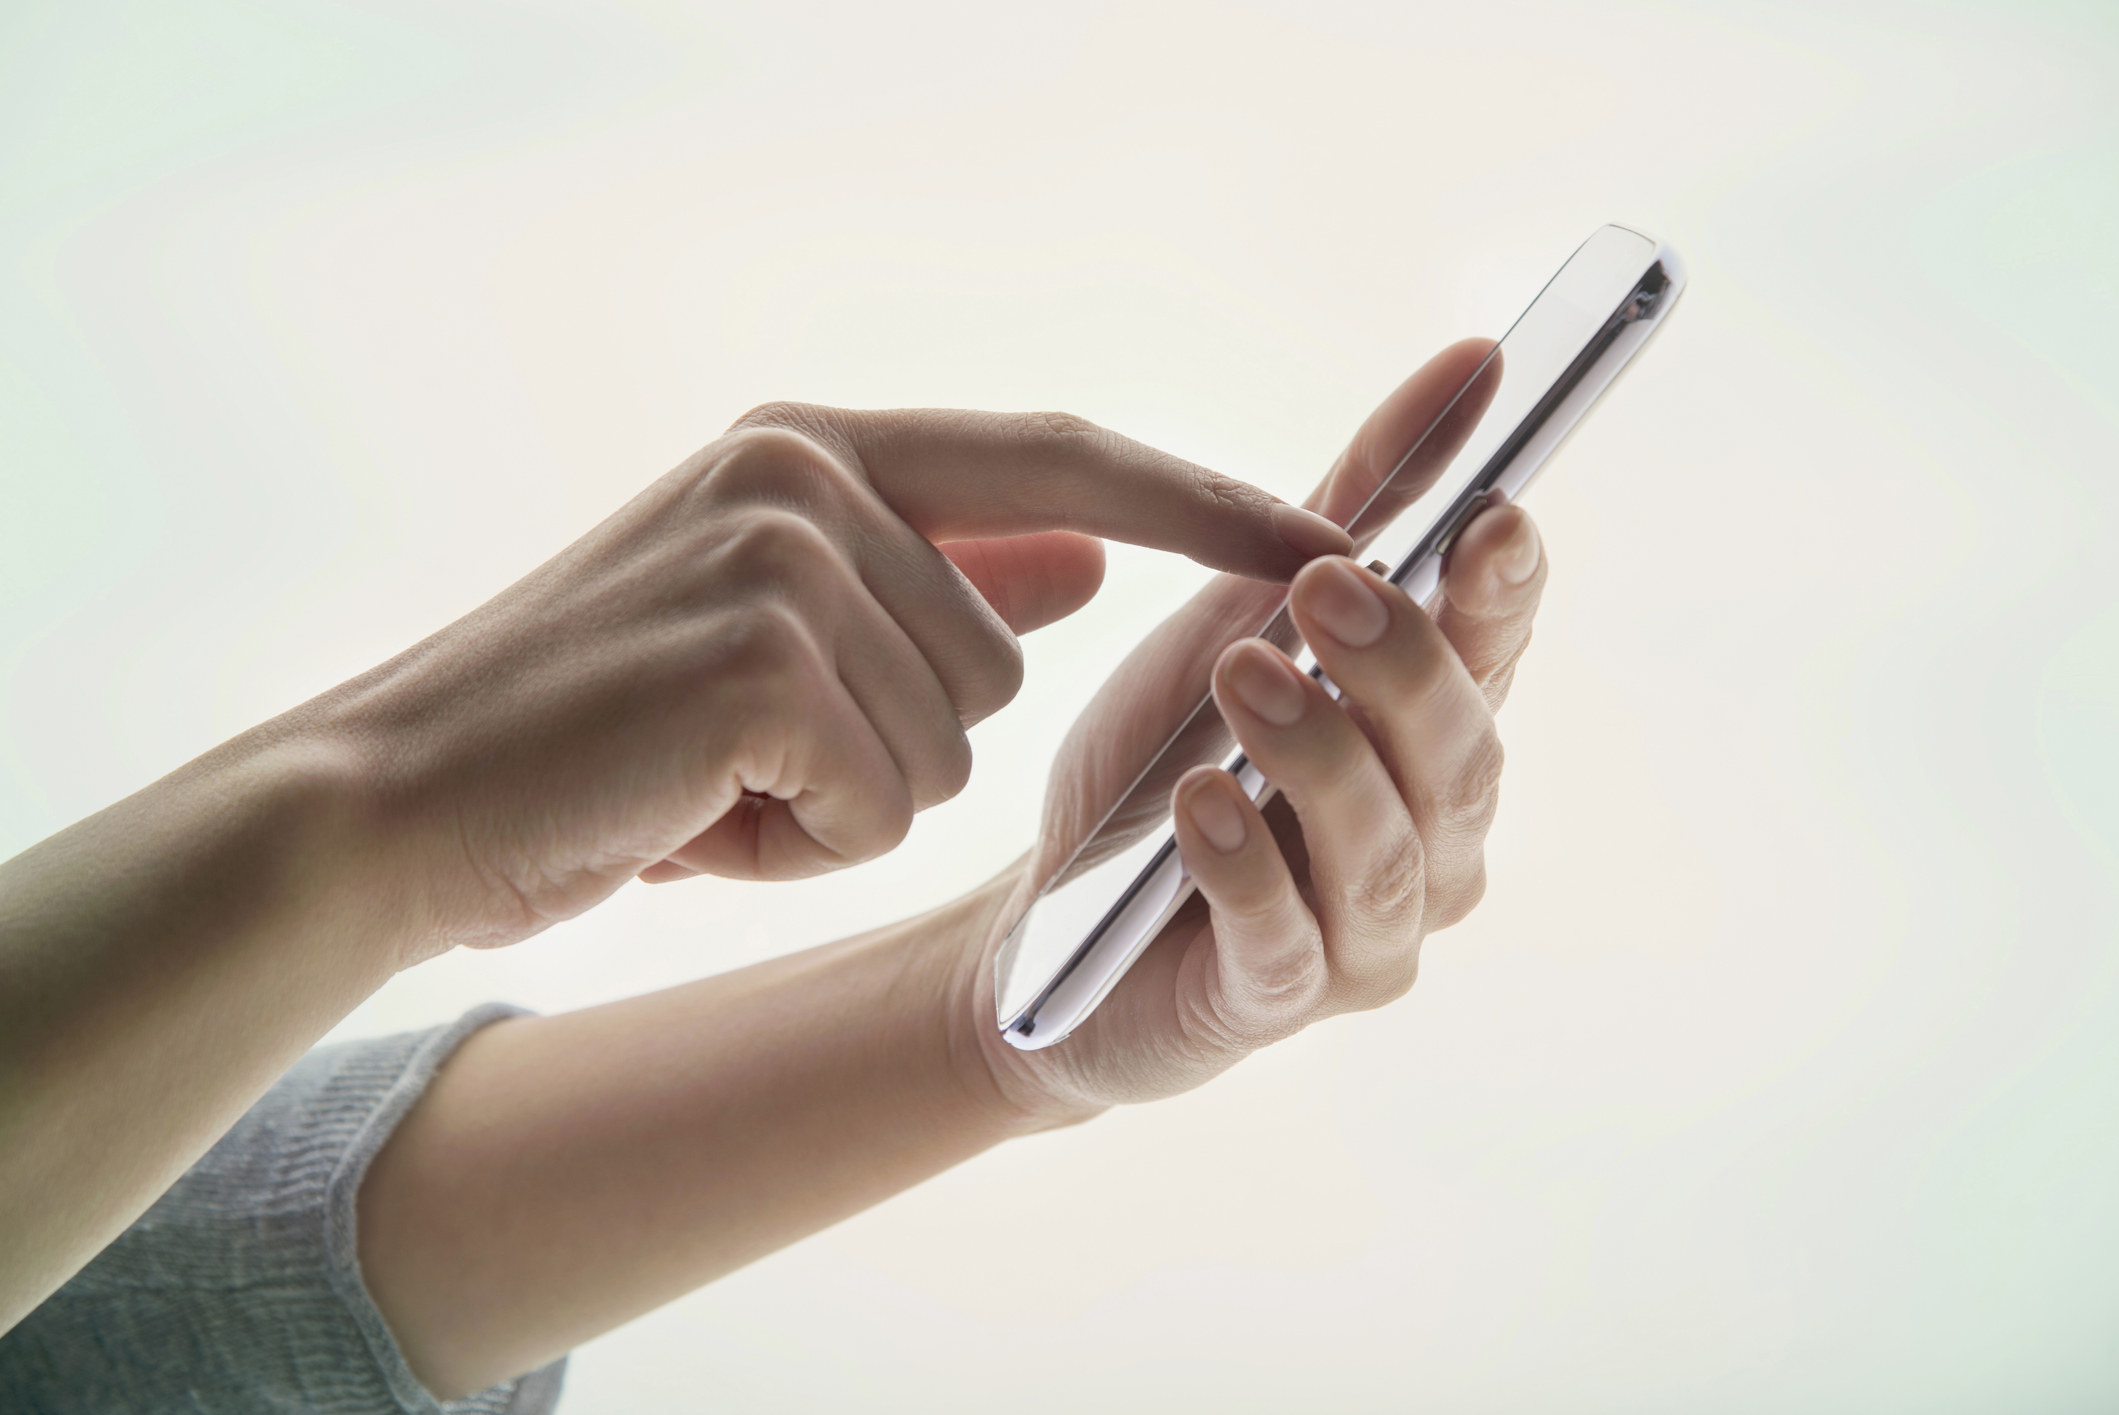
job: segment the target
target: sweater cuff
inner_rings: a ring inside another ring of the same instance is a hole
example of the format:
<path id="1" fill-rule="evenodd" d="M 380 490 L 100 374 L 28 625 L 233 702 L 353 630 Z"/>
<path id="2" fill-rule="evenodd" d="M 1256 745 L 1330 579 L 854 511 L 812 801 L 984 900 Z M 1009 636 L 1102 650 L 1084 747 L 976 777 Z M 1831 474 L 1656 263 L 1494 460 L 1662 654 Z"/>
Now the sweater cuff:
<path id="1" fill-rule="evenodd" d="M 357 1195 L 369 1166 L 446 1061 L 469 1036 L 492 1023 L 527 1014 L 524 1008 L 488 1003 L 466 1013 L 450 1026 L 383 1040 L 365 1054 L 353 1043 L 337 1073 L 349 1084 L 332 1090 L 317 1121 L 319 1129 L 351 1131 L 324 1188 L 326 1271 L 331 1287 L 357 1326 L 383 1378 L 404 1410 L 422 1415 L 535 1415 L 553 1408 L 563 1381 L 565 1357 L 526 1375 L 454 1401 L 441 1402 L 417 1379 L 364 1282 L 358 1264 Z"/>

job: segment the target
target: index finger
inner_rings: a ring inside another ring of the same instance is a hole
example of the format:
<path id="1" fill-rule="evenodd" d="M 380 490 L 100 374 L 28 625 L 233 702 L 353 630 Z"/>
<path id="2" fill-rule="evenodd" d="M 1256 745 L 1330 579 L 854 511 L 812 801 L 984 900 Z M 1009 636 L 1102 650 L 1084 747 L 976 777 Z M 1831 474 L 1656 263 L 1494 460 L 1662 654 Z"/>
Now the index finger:
<path id="1" fill-rule="evenodd" d="M 1352 544 L 1344 531 L 1323 516 L 1286 503 L 1262 490 L 1066 414 L 919 409 L 856 411 L 797 404 L 771 404 L 746 415 L 736 426 L 786 426 L 815 438 L 857 467 L 895 514 L 932 542 L 1067 530 L 1179 553 L 1214 569 L 1280 582 L 1316 556 L 1342 553 Z"/>

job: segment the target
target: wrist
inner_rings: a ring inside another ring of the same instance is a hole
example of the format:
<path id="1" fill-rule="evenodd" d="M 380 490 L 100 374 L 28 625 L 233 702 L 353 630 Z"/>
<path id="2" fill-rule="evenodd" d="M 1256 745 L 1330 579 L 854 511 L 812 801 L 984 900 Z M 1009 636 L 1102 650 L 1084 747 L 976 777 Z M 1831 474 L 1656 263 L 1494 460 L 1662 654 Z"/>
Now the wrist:
<path id="1" fill-rule="evenodd" d="M 282 942 L 311 941 L 373 976 L 371 989 L 399 970 L 446 950 L 465 933 L 457 916 L 464 912 L 437 883 L 435 834 L 410 806 L 390 744 L 318 700 L 262 724 L 199 757 L 135 799 L 180 835 L 222 839 L 243 864 L 246 904 L 239 922 L 270 932 Z"/>
<path id="2" fill-rule="evenodd" d="M 176 831 L 220 842 L 233 875 L 247 881 L 239 903 L 226 894 L 207 901 L 217 912 L 236 906 L 229 923 L 291 943 L 329 950 L 351 969 L 373 977 L 372 987 L 403 966 L 408 946 L 422 934 L 423 914 L 394 870 L 389 831 L 376 795 L 374 766 L 357 742 L 316 729 L 290 716 L 263 724 L 199 758 L 150 791 L 171 790 L 151 808 Z"/>
<path id="3" fill-rule="evenodd" d="M 538 915 L 521 889 L 504 878 L 493 862 L 494 819 L 527 840 L 547 837 L 553 824 L 492 789 L 509 775 L 478 742 L 467 742 L 433 692 L 419 683 L 417 650 L 321 695 L 249 734 L 299 785 L 314 830 L 344 851 L 337 881 L 343 910 L 360 918 L 392 971 L 401 971 L 457 947 L 499 947 L 527 938 L 563 915 Z"/>
<path id="4" fill-rule="evenodd" d="M 346 787 L 359 777 L 338 754 L 267 727 L 225 744 L 0 865 L 0 1132 L 0 1206 L 23 1214 L 25 1241 L 0 1293 L 0 1329 L 50 1291 L 132 1221 L 322 1034 L 390 976 L 391 958 L 382 914 L 389 893 L 357 877 L 358 810 Z"/>
<path id="5" fill-rule="evenodd" d="M 1021 1056 L 1000 1036 L 994 998 L 994 962 L 1001 942 L 1030 898 L 1029 856 L 1024 856 L 982 886 L 938 912 L 943 926 L 922 931 L 922 943 L 935 957 L 943 979 L 934 994 L 942 1013 L 939 1023 L 948 1039 L 948 1054 L 962 1090 L 1009 1135 L 1022 1135 L 1078 1124 L 1100 1114 L 1108 1105 L 1063 1092 L 1021 1064 Z"/>

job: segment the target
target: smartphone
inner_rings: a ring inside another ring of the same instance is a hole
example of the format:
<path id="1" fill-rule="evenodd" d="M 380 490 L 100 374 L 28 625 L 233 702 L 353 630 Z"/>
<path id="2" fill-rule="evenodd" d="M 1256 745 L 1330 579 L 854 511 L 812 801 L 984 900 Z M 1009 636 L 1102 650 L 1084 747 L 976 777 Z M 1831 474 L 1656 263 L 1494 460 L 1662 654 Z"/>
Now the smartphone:
<path id="1" fill-rule="evenodd" d="M 1490 503 L 1521 496 L 1537 472 L 1660 326 L 1685 286 L 1684 267 L 1667 245 L 1627 228 L 1609 224 L 1595 232 L 1568 259 L 1348 523 L 1359 556 L 1426 607 L 1438 599 L 1445 558 L 1457 532 Z M 1240 751 L 1227 752 L 1231 738 L 1210 696 L 1203 700 L 1039 893 L 1005 939 L 996 961 L 996 1019 L 1008 1043 L 1031 1051 L 1060 1043 L 1095 1010 L 1195 890 L 1167 824 L 1174 780 L 1193 765 L 1217 759 L 1261 806 L 1274 789 Z M 1284 602 L 1258 634 L 1288 650 L 1298 639 Z M 1296 663 L 1337 695 L 1313 657 L 1304 649 Z"/>

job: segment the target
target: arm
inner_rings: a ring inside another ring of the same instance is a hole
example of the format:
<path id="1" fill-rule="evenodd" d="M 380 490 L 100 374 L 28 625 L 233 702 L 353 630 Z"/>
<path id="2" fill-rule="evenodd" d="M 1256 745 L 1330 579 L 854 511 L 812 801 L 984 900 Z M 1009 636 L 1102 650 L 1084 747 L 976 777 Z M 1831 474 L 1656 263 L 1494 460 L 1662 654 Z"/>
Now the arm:
<path id="1" fill-rule="evenodd" d="M 562 1016 L 504 1022 L 464 1046 L 379 1157 L 359 1196 L 363 1275 L 415 1370 L 438 1393 L 457 1394 L 515 1374 L 1017 1134 L 1086 1119 L 1112 1103 L 1150 1099 L 1194 1087 L 1256 1049 L 1333 1012 L 1376 1006 L 1410 987 L 1422 936 L 1468 913 L 1482 885 L 1481 845 L 1495 797 L 1492 714 L 1526 641 L 1544 573 L 1538 538 L 1513 507 L 1483 516 L 1460 537 L 1436 618 L 1343 560 L 1318 561 L 1295 581 L 1296 618 L 1368 728 L 1254 640 L 1206 658 L 1227 718 L 1291 803 L 1261 816 L 1219 771 L 1192 772 L 1177 787 L 1179 843 L 1205 897 L 1173 923 L 1100 1011 L 1065 1044 L 1029 1055 L 1007 1049 L 994 1025 L 991 957 L 1036 879 L 1028 861 L 951 906 L 875 933 L 660 993 Z M 1185 610 L 1092 703 L 1055 772 L 1048 832 L 1097 815 L 1098 782 L 1131 780 L 1112 744 L 1150 753 L 1188 703 L 1168 686 L 1190 672 L 1178 647 L 1215 634 L 1243 586 L 1221 581 Z M 1422 410 L 1455 387 L 1447 367 L 1401 391 L 1365 430 L 1425 426 Z M 1355 448 L 1324 494 L 1351 495 L 1396 459 L 1380 435 L 1374 459 Z M 1259 669 L 1268 675 L 1265 715 L 1243 705 Z"/>
<path id="2" fill-rule="evenodd" d="M 0 866 L 0 1332 L 8 1328 L 121 1230 L 200 1155 L 319 1035 L 390 974 L 392 963 L 373 942 L 407 928 L 387 891 L 361 891 L 342 867 L 362 836 L 345 756 L 317 738 L 254 731 Z"/>
<path id="3" fill-rule="evenodd" d="M 956 1022 L 950 1000 L 966 995 L 966 965 L 1004 914 L 1014 881 L 1007 877 L 934 913 L 858 937 L 664 991 L 568 1014 L 503 1021 L 467 1041 L 377 1158 L 360 1191 L 358 1226 L 363 1276 L 416 1374 L 438 1395 L 456 1396 L 534 1368 L 586 1340 L 943 1171 L 1005 1139 L 1064 1119 L 1009 1107 Z"/>
<path id="4" fill-rule="evenodd" d="M 915 810 L 953 795 L 969 765 L 963 729 L 1013 696 L 1021 668 L 1014 633 L 1079 606 L 1097 587 L 1102 549 L 1079 530 L 1192 553 L 1223 570 L 1284 579 L 1310 555 L 1346 544 L 1337 528 L 1255 490 L 1073 419 L 929 411 L 865 414 L 787 405 L 757 411 L 523 581 L 410 651 L 222 748 L 0 867 L 0 1332 L 17 1321 L 123 1229 L 329 1026 L 394 971 L 456 945 L 503 946 L 593 906 L 635 875 L 797 876 L 871 857 L 897 843 Z"/>

